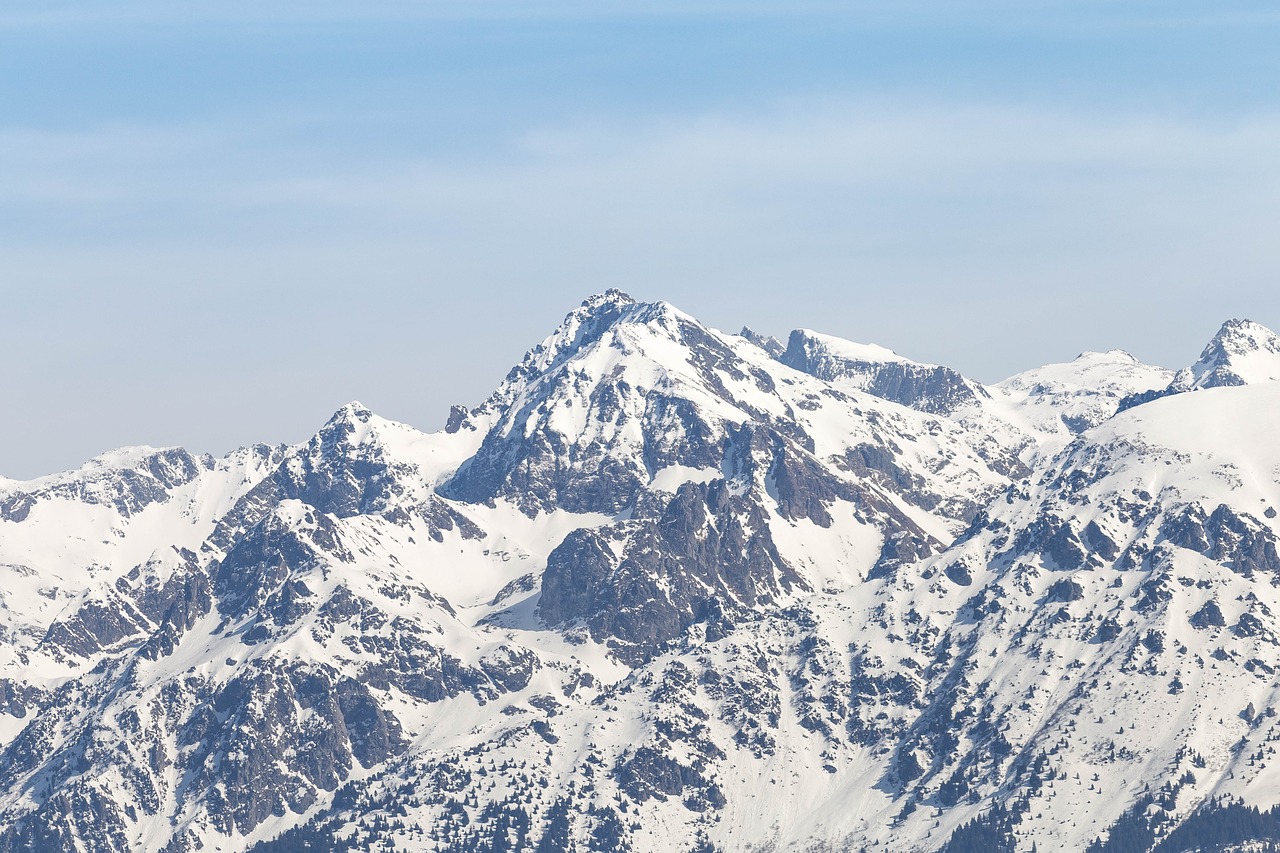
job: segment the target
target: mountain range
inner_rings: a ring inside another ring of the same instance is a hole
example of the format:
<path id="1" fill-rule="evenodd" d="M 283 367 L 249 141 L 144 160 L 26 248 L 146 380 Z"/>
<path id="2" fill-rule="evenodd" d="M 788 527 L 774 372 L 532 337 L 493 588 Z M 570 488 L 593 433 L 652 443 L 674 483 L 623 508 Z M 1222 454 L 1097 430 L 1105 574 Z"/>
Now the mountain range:
<path id="1" fill-rule="evenodd" d="M 1255 322 L 1230 319 L 1186 369 L 1151 367 L 1124 351 L 1090 352 L 985 386 L 952 369 L 804 329 L 781 341 L 750 331 L 720 333 L 674 307 L 608 291 L 585 300 L 475 408 L 454 407 L 444 429 L 429 434 L 348 403 L 301 445 L 245 447 L 219 459 L 174 448 L 125 447 L 58 475 L 0 483 L 0 853 L 11 851 L 753 851 L 1236 851 L 1280 849 L 1280 679 L 1280 337 Z"/>

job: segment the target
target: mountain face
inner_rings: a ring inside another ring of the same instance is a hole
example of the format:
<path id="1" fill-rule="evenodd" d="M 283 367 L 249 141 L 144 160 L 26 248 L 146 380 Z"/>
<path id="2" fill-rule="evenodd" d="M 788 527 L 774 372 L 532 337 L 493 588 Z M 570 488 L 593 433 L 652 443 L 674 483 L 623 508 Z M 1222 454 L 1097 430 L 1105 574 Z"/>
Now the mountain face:
<path id="1" fill-rule="evenodd" d="M 993 395 L 1006 404 L 1009 419 L 1041 438 L 1040 444 L 1057 447 L 1061 442 L 1096 426 L 1114 414 L 1136 395 L 1153 392 L 1166 386 L 1173 379 L 1173 371 L 1144 364 L 1124 350 L 1112 350 L 1104 353 L 1084 352 L 1071 362 L 1047 365 L 1015 375 L 995 385 Z"/>
<path id="2" fill-rule="evenodd" d="M 778 357 L 784 364 L 832 383 L 863 391 L 917 410 L 939 414 L 950 414 L 990 396 L 985 389 L 950 368 L 914 362 L 880 346 L 855 344 L 807 330 L 796 330 L 791 333 L 786 350 Z"/>
<path id="3" fill-rule="evenodd" d="M 1206 346 L 1197 361 L 1189 367 L 1177 372 L 1166 386 L 1130 395 L 1121 402 L 1121 409 L 1127 409 L 1165 396 L 1210 388 L 1280 381 L 1280 336 L 1263 326 L 1250 320 L 1233 319 L 1226 322 Z"/>
<path id="4" fill-rule="evenodd" d="M 1280 341 L 1257 323 L 1229 321 L 1192 367 L 1175 374 L 1118 351 L 1087 354 L 985 387 L 951 369 L 801 329 L 783 344 L 749 330 L 726 336 L 673 307 L 609 291 L 584 301 L 475 409 L 455 408 L 444 431 L 426 434 L 350 403 L 299 446 L 245 448 L 220 459 L 146 447 L 113 452 L 66 473 L 0 488 L 0 851 L 679 850 L 1261 850 L 1280 843 L 1276 667 L 1280 667 L 1280 450 Z"/>
<path id="5" fill-rule="evenodd" d="M 1280 378 L 1280 336 L 1257 323 L 1247 320 L 1228 320 L 1206 347 L 1197 362 L 1177 375 L 1170 386 L 1178 391 L 1183 391 L 1275 381 Z"/>

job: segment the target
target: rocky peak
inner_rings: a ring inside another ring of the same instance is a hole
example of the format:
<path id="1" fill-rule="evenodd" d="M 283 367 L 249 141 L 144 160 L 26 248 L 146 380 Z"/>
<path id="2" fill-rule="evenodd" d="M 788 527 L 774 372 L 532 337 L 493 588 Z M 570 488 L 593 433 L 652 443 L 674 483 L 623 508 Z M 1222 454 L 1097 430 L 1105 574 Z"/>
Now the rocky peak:
<path id="1" fill-rule="evenodd" d="M 778 357 L 784 364 L 833 384 L 865 392 L 930 414 L 949 414 L 988 396 L 986 391 L 951 368 L 912 361 L 884 347 L 872 344 L 859 344 L 799 328 L 791 333 L 786 350 Z"/>
<path id="2" fill-rule="evenodd" d="M 1280 354 L 1280 336 L 1268 328 L 1254 321 L 1247 319 L 1228 319 L 1222 326 L 1206 349 L 1206 354 L 1211 350 L 1218 350 L 1222 352 L 1237 355 L 1246 355 L 1263 349 L 1273 354 Z"/>
<path id="3" fill-rule="evenodd" d="M 758 333 L 748 327 L 744 326 L 738 335 L 756 345 L 775 358 L 780 358 L 786 350 L 785 346 L 777 339 L 772 336 Z"/>
<path id="4" fill-rule="evenodd" d="M 337 443 L 352 445 L 361 444 L 368 437 L 376 417 L 372 411 L 357 401 L 353 401 L 338 409 L 326 422 L 312 439 L 313 443 L 317 441 L 330 445 Z"/>
<path id="5" fill-rule="evenodd" d="M 1123 411 L 1159 398 L 1190 391 L 1212 388 L 1248 385 L 1280 380 L 1280 336 L 1261 324 L 1245 319 L 1232 319 L 1225 322 L 1201 353 L 1200 357 L 1193 365 L 1178 372 L 1165 387 L 1132 394 L 1121 402 L 1118 411 Z"/>
<path id="6" fill-rule="evenodd" d="M 1249 384 L 1280 379 L 1280 336 L 1261 324 L 1245 319 L 1231 319 L 1226 322 L 1206 346 L 1197 362 L 1177 375 L 1170 387 L 1174 391 Z"/>
<path id="7" fill-rule="evenodd" d="M 329 419 L 307 442 L 298 446 L 292 456 L 297 457 L 309 457 L 318 464 L 321 458 L 331 465 L 338 460 L 354 457 L 402 456 L 406 445 L 425 435 L 411 426 L 381 417 L 360 403 L 353 401 L 338 409 Z"/>
<path id="8" fill-rule="evenodd" d="M 580 308 L 589 311 L 596 311 L 608 306 L 617 307 L 636 304 L 636 300 L 628 294 L 618 288 L 609 288 L 602 292 L 589 296 L 582 302 Z"/>
<path id="9" fill-rule="evenodd" d="M 306 443 L 289 448 L 271 472 L 238 500 L 233 508 L 220 521 L 210 541 L 220 547 L 227 547 L 234 539 L 260 522 L 274 505 L 284 500 L 296 500 L 316 509 L 342 517 L 389 510 L 393 503 L 418 488 L 419 472 L 411 452 L 412 445 L 424 435 L 406 425 L 381 418 L 356 401 L 341 407 Z"/>
<path id="10" fill-rule="evenodd" d="M 333 414 L 328 422 L 329 424 L 342 423 L 367 423 L 373 416 L 372 411 L 361 402 L 353 400 L 341 407 Z"/>
<path id="11" fill-rule="evenodd" d="M 634 495 L 658 470 L 674 464 L 701 469 L 717 467 L 722 457 L 723 422 L 771 418 L 761 407 L 785 410 L 763 365 L 776 365 L 767 354 L 744 345 L 735 350 L 735 338 L 715 332 L 667 303 L 639 303 L 617 292 L 591 298 L 570 314 L 554 333 L 530 351 L 496 391 L 467 421 L 487 429 L 478 451 L 441 490 L 446 496 L 480 503 L 501 495 L 515 495 L 528 511 L 556 506 L 574 511 L 616 512 L 629 505 Z"/>
<path id="12" fill-rule="evenodd" d="M 500 414 L 528 392 L 530 387 L 605 338 L 620 325 L 645 321 L 676 309 L 666 303 L 639 303 L 621 290 L 612 289 L 590 297 L 568 314 L 552 334 L 528 351 L 489 398 L 466 417 L 467 423 L 474 426 Z"/>

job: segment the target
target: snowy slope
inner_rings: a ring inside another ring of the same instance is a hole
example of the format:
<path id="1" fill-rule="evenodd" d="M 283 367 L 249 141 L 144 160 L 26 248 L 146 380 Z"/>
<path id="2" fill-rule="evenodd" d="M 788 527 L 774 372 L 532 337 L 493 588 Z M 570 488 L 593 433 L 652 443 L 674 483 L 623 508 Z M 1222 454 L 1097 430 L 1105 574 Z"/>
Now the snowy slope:
<path id="1" fill-rule="evenodd" d="M 152 626 L 156 597 L 187 558 L 183 553 L 198 549 L 213 531 L 215 523 L 280 460 L 281 449 L 259 446 L 234 452 L 223 459 L 193 456 L 180 449 L 127 448 L 100 456 L 76 470 L 24 482 L 11 482 L 0 491 L 0 625 L 10 641 L 0 646 L 0 677 L 47 685 L 94 658 L 99 651 Z"/>
<path id="2" fill-rule="evenodd" d="M 1280 412 L 1280 386 L 1268 385 L 1170 397 L 1122 414 L 1083 434 L 1053 460 L 1029 487 L 995 503 L 970 538 L 922 566 L 913 589 L 900 591 L 918 611 L 959 615 L 958 624 L 934 623 L 959 657 L 964 680 L 938 686 L 939 695 L 916 719 L 929 720 L 900 744 L 925 771 L 908 786 L 920 804 L 946 805 L 955 793 L 1002 798 L 1014 783 L 1022 790 L 1014 806 L 1024 812 L 1018 835 L 1044 849 L 1083 849 L 1145 791 L 1168 786 L 1163 812 L 1176 821 L 1210 797 L 1233 793 L 1265 807 L 1276 804 L 1270 762 L 1251 758 L 1273 738 L 1273 671 L 1277 575 L 1275 504 L 1280 498 L 1280 464 L 1269 425 Z"/>
<path id="3" fill-rule="evenodd" d="M 1104 353 L 1085 352 L 1069 363 L 1045 365 L 1016 375 L 992 386 L 983 386 L 948 367 L 915 361 L 878 345 L 857 343 L 803 329 L 794 331 L 779 360 L 844 390 L 862 391 L 912 408 L 948 417 L 962 425 L 969 439 L 985 456 L 1014 452 L 1025 462 L 1054 452 L 1073 436 L 1113 415 L 1126 399 L 1145 393 L 1160 393 L 1173 379 L 1173 371 L 1144 364 L 1125 351 L 1115 350 Z"/>
<path id="4" fill-rule="evenodd" d="M 1096 425 L 1113 415 L 1127 397 L 1164 388 L 1174 376 L 1171 370 L 1142 363 L 1125 350 L 1112 350 L 1105 352 L 1084 352 L 1071 362 L 1047 365 L 1017 374 L 992 386 L 993 397 L 1002 403 L 1007 417 L 1011 422 L 1055 448 L 1071 436 Z"/>

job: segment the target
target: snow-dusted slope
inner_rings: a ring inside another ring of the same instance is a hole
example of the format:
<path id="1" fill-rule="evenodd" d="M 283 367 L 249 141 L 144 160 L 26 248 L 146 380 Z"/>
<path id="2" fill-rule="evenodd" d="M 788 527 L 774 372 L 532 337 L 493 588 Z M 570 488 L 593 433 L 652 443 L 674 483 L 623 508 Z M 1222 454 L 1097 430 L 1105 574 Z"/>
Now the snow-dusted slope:
<path id="1" fill-rule="evenodd" d="M 218 520 L 281 459 L 282 449 L 259 446 L 234 452 L 223 459 L 193 456 L 182 449 L 126 448 L 98 457 L 76 470 L 24 482 L 9 482 L 0 493 L 0 623 L 9 641 L 0 645 L 0 674 L 44 685 L 139 632 L 149 630 L 168 593 L 172 577 L 211 534 Z"/>
<path id="2" fill-rule="evenodd" d="M 993 396 L 1002 403 L 1010 421 L 1056 448 L 1066 439 L 1100 423 L 1113 415 L 1127 397 L 1165 387 L 1174 375 L 1170 370 L 1145 364 L 1124 350 L 1111 350 L 1107 352 L 1084 352 L 1071 362 L 1047 365 L 1017 374 L 993 386 Z"/>
<path id="3" fill-rule="evenodd" d="M 725 630 L 712 622 L 586 703 L 553 697 L 496 714 L 461 745 L 438 748 L 372 780 L 355 810 L 327 812 L 316 827 L 345 825 L 364 809 L 391 816 L 407 809 L 411 825 L 439 821 L 441 803 L 398 791 L 403 778 L 481 778 L 485 765 L 501 769 L 497 801 L 530 816 L 531 835 L 558 827 L 590 849 L 741 849 L 751 844 L 787 849 L 935 850 L 965 823 L 1004 808 L 1010 842 L 1022 850 L 1083 850 L 1152 791 L 1142 813 L 1159 837 L 1202 804 L 1228 794 L 1268 808 L 1278 800 L 1269 749 L 1276 736 L 1274 667 L 1279 560 L 1271 510 L 1280 499 L 1280 460 L 1267 426 L 1280 411 L 1280 386 L 1223 389 L 1160 401 L 1084 432 L 1026 487 L 1013 487 L 951 550 L 895 574 L 834 595 L 818 596 Z M 505 823 L 491 819 L 444 833 L 446 849 L 469 849 Z M 397 843 L 412 844 L 413 832 L 391 832 Z"/>
<path id="4" fill-rule="evenodd" d="M 148 449 L 116 451 L 70 473 L 0 488 L 0 850 L 140 851 L 346 849 L 688 851 L 755 849 L 1080 850 L 1112 833 L 1177 853 L 1236 796 L 1265 809 L 1280 800 L 1272 765 L 1277 625 L 1280 383 L 1270 381 L 1275 337 L 1254 323 L 1228 322 L 1184 383 L 1121 352 L 1090 353 L 983 388 L 949 369 L 802 330 L 784 347 L 756 334 L 723 335 L 666 303 L 639 303 L 613 290 L 587 300 L 521 362 L 482 406 L 455 410 L 445 431 L 429 435 L 350 403 L 300 446 L 241 450 L 221 460 Z"/>
<path id="5" fill-rule="evenodd" d="M 1053 452 L 1073 436 L 1113 415 L 1127 398 L 1164 389 L 1174 375 L 1170 370 L 1143 364 L 1122 349 L 1103 353 L 1085 352 L 1069 363 L 1045 365 L 1016 375 L 993 386 L 984 386 L 947 367 L 915 361 L 874 344 L 861 344 L 807 330 L 795 330 L 779 360 L 843 389 L 862 391 L 912 408 L 948 417 L 963 425 L 969 440 L 985 455 L 1014 452 L 1025 462 Z"/>
<path id="6" fill-rule="evenodd" d="M 963 680 L 940 682 L 905 740 L 894 747 L 924 771 L 905 788 L 920 806 L 946 805 L 956 794 L 1010 800 L 1011 788 L 1021 789 L 1012 806 L 1022 814 L 1017 836 L 1044 849 L 1082 849 L 1146 791 L 1169 786 L 1160 809 L 1177 821 L 1211 796 L 1237 792 L 1264 806 L 1275 804 L 1269 761 L 1250 758 L 1272 735 L 1273 669 L 1277 575 L 1275 505 L 1280 499 L 1280 462 L 1267 424 L 1280 412 L 1280 386 L 1270 385 L 1172 397 L 1118 415 L 1073 441 L 1027 486 L 994 503 L 966 540 L 921 566 L 914 587 L 896 593 L 933 622 Z"/>

